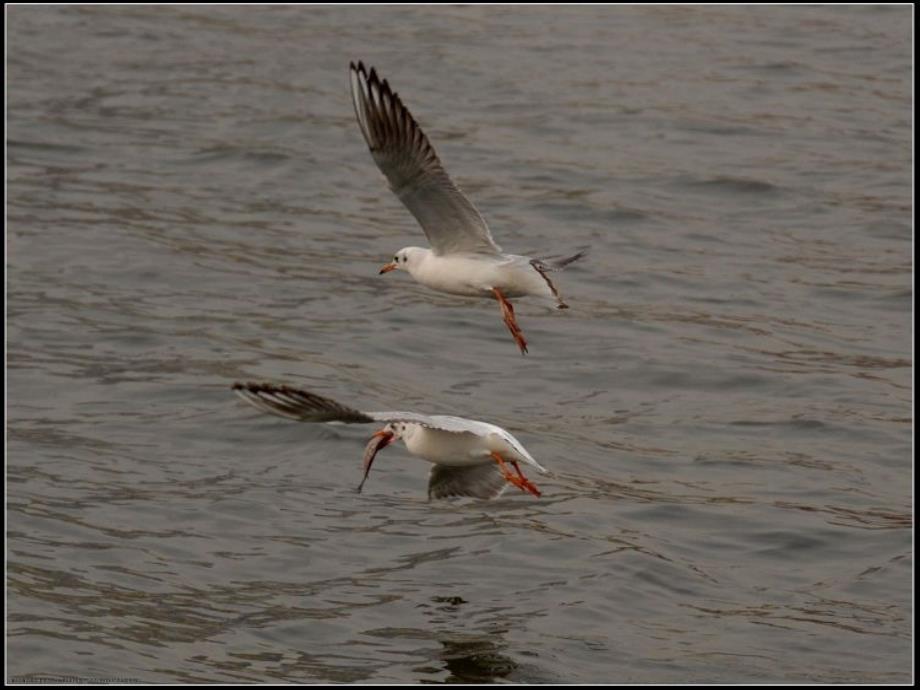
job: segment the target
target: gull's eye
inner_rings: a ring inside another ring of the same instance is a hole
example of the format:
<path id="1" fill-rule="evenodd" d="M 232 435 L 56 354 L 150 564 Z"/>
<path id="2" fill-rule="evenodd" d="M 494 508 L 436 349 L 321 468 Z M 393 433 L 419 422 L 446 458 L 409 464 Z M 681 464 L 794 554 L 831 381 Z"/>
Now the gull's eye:
<path id="1" fill-rule="evenodd" d="M 398 263 L 399 261 L 399 256 L 397 255 L 398 256 L 394 256 L 394 262 Z"/>

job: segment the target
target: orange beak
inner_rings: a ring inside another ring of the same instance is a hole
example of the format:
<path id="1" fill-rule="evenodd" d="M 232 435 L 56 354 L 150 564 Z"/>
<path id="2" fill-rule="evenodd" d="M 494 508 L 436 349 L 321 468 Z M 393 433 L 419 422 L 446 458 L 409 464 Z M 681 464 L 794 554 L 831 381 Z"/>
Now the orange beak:
<path id="1" fill-rule="evenodd" d="M 374 433 L 366 446 L 363 460 L 364 470 L 364 475 L 360 484 L 356 491 L 360 493 L 369 474 L 373 462 L 376 455 L 379 451 L 392 443 L 396 440 L 395 434 L 386 430 L 381 430 Z"/>
<path id="2" fill-rule="evenodd" d="M 397 269 L 398 265 L 394 262 L 390 262 L 381 268 L 378 275 L 382 275 L 383 274 Z"/>

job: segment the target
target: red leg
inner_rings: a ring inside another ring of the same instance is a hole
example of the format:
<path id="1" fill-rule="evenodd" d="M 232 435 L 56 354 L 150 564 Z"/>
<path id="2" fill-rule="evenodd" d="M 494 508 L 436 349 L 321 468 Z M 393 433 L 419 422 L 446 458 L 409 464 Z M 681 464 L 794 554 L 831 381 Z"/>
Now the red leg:
<path id="1" fill-rule="evenodd" d="M 510 461 L 514 467 L 517 473 L 516 475 L 509 470 L 502 456 L 496 452 L 492 452 L 492 457 L 496 460 L 505 479 L 510 483 L 524 491 L 530 493 L 535 496 L 540 497 L 541 494 L 537 487 L 524 477 L 516 461 Z"/>
<path id="2" fill-rule="evenodd" d="M 526 354 L 528 352 L 526 339 L 524 338 L 523 334 L 516 321 L 512 304 L 505 298 L 500 289 L 494 287 L 492 291 L 498 301 L 501 308 L 504 321 L 516 342 L 522 354 Z"/>
<path id="3" fill-rule="evenodd" d="M 521 482 L 521 488 L 538 497 L 540 497 L 541 493 L 537 487 L 524 476 L 517 462 L 513 460 L 511 462 L 516 471 Z"/>

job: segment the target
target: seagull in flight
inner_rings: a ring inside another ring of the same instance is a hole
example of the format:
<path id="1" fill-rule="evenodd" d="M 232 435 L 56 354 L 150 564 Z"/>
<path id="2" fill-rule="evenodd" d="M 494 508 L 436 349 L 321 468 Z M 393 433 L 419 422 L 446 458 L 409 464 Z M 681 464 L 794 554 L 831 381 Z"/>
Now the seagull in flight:
<path id="1" fill-rule="evenodd" d="M 496 425 L 460 417 L 395 411 L 383 412 L 362 412 L 316 394 L 289 386 L 265 383 L 237 382 L 232 388 L 242 399 L 265 412 L 304 422 L 384 423 L 383 427 L 372 435 L 366 447 L 363 458 L 364 476 L 357 490 L 361 491 L 377 453 L 387 446 L 401 439 L 410 453 L 434 464 L 429 474 L 428 499 L 464 496 L 486 499 L 498 497 L 510 484 L 537 497 L 542 493 L 524 475 L 519 464 L 531 466 L 541 473 L 547 472 L 508 431 Z"/>
<path id="2" fill-rule="evenodd" d="M 567 308 L 549 274 L 583 257 L 584 250 L 562 259 L 541 259 L 505 253 L 494 241 L 488 226 L 476 208 L 448 176 L 427 137 L 387 81 L 379 78 L 374 68 L 367 69 L 361 61 L 350 64 L 351 93 L 358 124 L 376 163 L 387 179 L 391 189 L 418 221 L 428 240 L 430 248 L 412 246 L 401 249 L 380 270 L 381 274 L 396 270 L 405 270 L 418 282 L 432 289 L 456 295 L 494 298 L 498 303 L 505 323 L 523 355 L 528 352 L 527 342 L 515 318 L 514 309 L 509 299 L 531 295 L 555 300 L 558 309 Z"/>

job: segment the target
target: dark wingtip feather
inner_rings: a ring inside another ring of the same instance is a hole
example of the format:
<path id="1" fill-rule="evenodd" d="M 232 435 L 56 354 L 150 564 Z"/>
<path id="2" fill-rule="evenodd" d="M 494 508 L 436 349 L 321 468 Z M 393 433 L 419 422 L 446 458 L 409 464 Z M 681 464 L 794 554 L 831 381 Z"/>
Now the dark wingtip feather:
<path id="1" fill-rule="evenodd" d="M 288 388 L 287 386 L 260 382 L 241 382 L 237 381 L 232 386 L 232 390 L 243 390 L 255 393 L 276 390 L 284 390 Z"/>
<path id="2" fill-rule="evenodd" d="M 364 413 L 319 395 L 295 387 L 268 383 L 246 382 L 238 382 L 233 385 L 233 390 L 238 392 L 245 399 L 261 409 L 304 421 L 339 421 L 347 423 L 367 423 L 374 420 Z"/>

